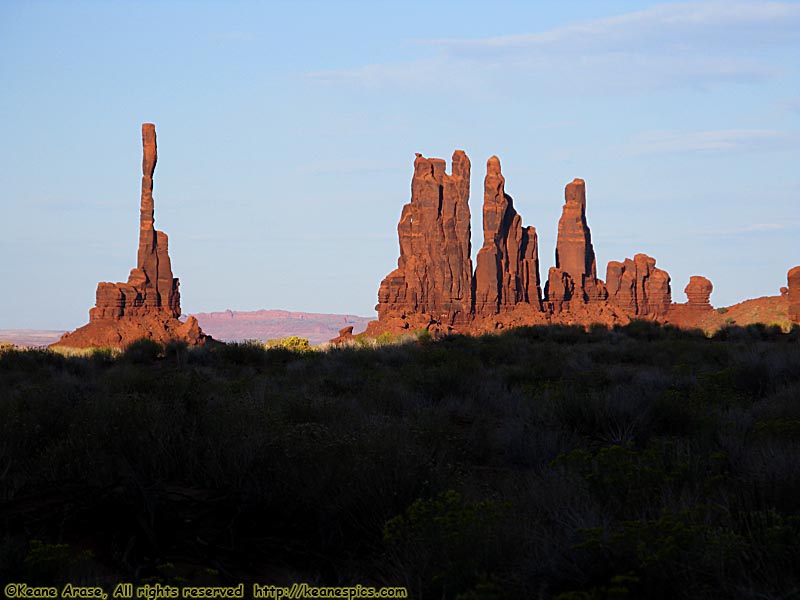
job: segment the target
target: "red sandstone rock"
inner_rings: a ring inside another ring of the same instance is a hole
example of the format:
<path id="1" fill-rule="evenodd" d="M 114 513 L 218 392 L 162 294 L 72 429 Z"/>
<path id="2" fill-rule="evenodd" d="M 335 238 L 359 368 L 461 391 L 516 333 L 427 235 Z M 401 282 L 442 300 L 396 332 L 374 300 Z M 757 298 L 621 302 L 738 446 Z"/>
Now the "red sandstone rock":
<path id="1" fill-rule="evenodd" d="M 633 260 L 626 258 L 624 262 L 610 261 L 607 266 L 606 275 L 606 284 L 608 295 L 608 301 L 623 309 L 627 312 L 635 315 L 637 312 L 637 280 L 636 265 Z"/>
<path id="2" fill-rule="evenodd" d="M 800 324 L 800 266 L 796 266 L 788 271 L 787 277 L 788 283 L 788 293 L 789 307 L 788 311 L 790 320 L 796 324 Z"/>
<path id="3" fill-rule="evenodd" d="M 377 310 L 381 321 L 398 320 L 407 328 L 437 323 L 446 326 L 468 322 L 471 313 L 472 273 L 470 230 L 469 191 L 470 161 L 464 152 L 458 150 L 453 153 L 451 175 L 445 174 L 445 160 L 432 158 L 428 159 L 417 153 L 412 181 L 411 201 L 404 206 L 398 228 L 400 251 L 398 267 L 383 280 L 379 289 Z"/>
<path id="4" fill-rule="evenodd" d="M 513 200 L 504 190 L 505 180 L 501 172 L 500 161 L 495 155 L 488 160 L 484 188 L 483 223 L 484 239 L 483 246 L 478 254 L 475 275 L 475 314 L 486 315 L 499 313 L 503 308 L 523 304 L 533 305 L 537 310 L 541 310 L 541 290 L 539 278 L 539 263 L 536 231 L 534 227 L 522 227 L 522 219 L 513 206 Z"/>
<path id="5" fill-rule="evenodd" d="M 658 318 L 667 315 L 671 302 L 670 276 L 667 272 L 655 267 L 656 260 L 644 254 L 636 254 L 633 260 L 626 258 L 624 262 L 610 261 L 607 267 L 606 284 L 608 295 L 608 302 L 622 309 L 631 316 L 635 316 L 639 318 Z"/>
<path id="6" fill-rule="evenodd" d="M 568 273 L 556 267 L 550 267 L 548 274 L 548 279 L 545 286 L 546 308 L 553 313 L 559 313 L 563 310 L 569 308 L 569 300 L 575 295 L 575 283 Z"/>
<path id="7" fill-rule="evenodd" d="M 405 206 L 399 227 L 401 254 L 397 269 L 383 280 L 379 293 L 379 320 L 369 323 L 367 335 L 424 328 L 436 332 L 482 333 L 515 326 L 557 323 L 575 325 L 623 325 L 638 317 L 711 332 L 731 322 L 734 315 L 736 324 L 781 322 L 790 312 L 796 322 L 800 321 L 800 266 L 789 272 L 789 288 L 782 297 L 756 299 L 731 308 L 725 315 L 713 310 L 708 300 L 713 286 L 706 278 L 693 277 L 686 289 L 690 302 L 672 305 L 669 273 L 656 267 L 656 260 L 642 253 L 622 262 L 610 261 L 607 271 L 607 285 L 597 278 L 595 257 L 586 212 L 585 184 L 580 178 L 567 185 L 557 241 L 556 266 L 549 269 L 543 302 L 539 303 L 538 254 L 535 229 L 523 227 L 504 186 L 499 160 L 494 156 L 488 160 L 484 191 L 483 221 L 484 241 L 478 256 L 474 278 L 470 275 L 469 248 L 468 169 L 458 169 L 454 154 L 453 176 L 445 175 L 443 160 L 417 158 L 412 186 L 412 202 Z M 454 227 L 441 215 L 456 215 Z M 472 295 L 463 293 L 472 282 Z"/>
<path id="8" fill-rule="evenodd" d="M 562 208 L 562 215 L 559 222 L 556 255 L 556 268 L 560 270 L 556 275 L 556 280 L 563 281 L 565 275 L 572 279 L 572 286 L 568 284 L 563 286 L 566 296 L 560 300 L 562 287 L 560 283 L 552 293 L 549 290 L 550 277 L 548 277 L 548 288 L 545 293 L 548 302 L 559 304 L 573 299 L 583 302 L 601 302 L 606 299 L 607 293 L 603 282 L 596 277 L 596 261 L 585 213 L 586 207 L 585 182 L 581 179 L 575 179 L 565 187 L 565 203 Z M 570 286 L 573 291 L 569 292 Z"/>
<path id="9" fill-rule="evenodd" d="M 330 340 L 330 344 L 335 345 L 342 345 L 350 342 L 355 339 L 353 332 L 354 327 L 350 325 L 339 330 L 339 333 L 337 337 Z"/>
<path id="10" fill-rule="evenodd" d="M 690 328 L 698 328 L 707 331 L 713 331 L 732 321 L 730 316 L 725 317 L 713 310 L 709 300 L 713 287 L 711 281 L 701 276 L 692 276 L 684 291 L 687 296 L 688 302 L 681 304 L 677 303 L 670 306 L 667 314 L 663 321 L 679 327 Z"/>
<path id="11" fill-rule="evenodd" d="M 173 277 L 168 250 L 168 236 L 154 228 L 153 176 L 157 158 L 155 126 L 147 123 L 142 125 L 143 152 L 139 244 L 136 268 L 132 269 L 127 283 L 99 282 L 96 293 L 96 306 L 90 310 L 90 323 L 73 332 L 65 334 L 54 346 L 82 347 L 102 346 L 123 347 L 136 340 L 145 337 L 162 343 L 177 339 L 195 345 L 211 339 L 203 334 L 195 318 L 190 316 L 186 322 L 179 321 L 181 313 L 179 287 L 179 280 Z"/>
<path id="12" fill-rule="evenodd" d="M 694 310 L 709 310 L 712 308 L 709 300 L 713 289 L 713 285 L 711 281 L 704 277 L 700 276 L 692 276 L 684 291 L 688 300 L 688 306 Z"/>

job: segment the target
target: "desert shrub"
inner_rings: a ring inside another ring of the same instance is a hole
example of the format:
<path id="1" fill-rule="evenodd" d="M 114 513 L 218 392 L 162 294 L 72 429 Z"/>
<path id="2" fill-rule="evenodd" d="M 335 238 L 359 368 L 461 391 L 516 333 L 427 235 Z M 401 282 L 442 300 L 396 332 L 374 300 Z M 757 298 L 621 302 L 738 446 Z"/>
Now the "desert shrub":
<path id="1" fill-rule="evenodd" d="M 142 338 L 131 343 L 125 347 L 122 356 L 123 360 L 135 364 L 144 364 L 151 363 L 157 359 L 163 352 L 163 346 L 156 341 L 146 338 Z"/>
<path id="2" fill-rule="evenodd" d="M 434 339 L 431 333 L 428 329 L 419 329 L 415 331 L 415 336 L 417 340 L 420 344 L 425 344 L 429 343 Z"/>
<path id="3" fill-rule="evenodd" d="M 164 353 L 165 357 L 180 361 L 181 359 L 185 359 L 189 347 L 187 342 L 183 340 L 171 339 L 164 347 Z"/>
<path id="4" fill-rule="evenodd" d="M 92 568 L 91 563 L 94 557 L 90 551 L 76 549 L 67 544 L 54 544 L 35 539 L 30 541 L 23 562 L 22 579 L 31 584 L 46 584 L 54 582 L 64 583 L 80 581 L 87 570 Z"/>
<path id="5" fill-rule="evenodd" d="M 675 512 L 667 510 L 655 517 L 623 521 L 614 526 L 585 529 L 580 532 L 584 539 L 574 546 L 582 560 L 587 560 L 589 580 L 582 591 L 597 596 L 616 587 L 617 597 L 632 598 L 642 597 L 655 598 L 670 598 L 683 597 L 686 584 L 686 565 L 692 565 L 695 597 L 709 595 L 715 591 L 714 579 L 722 574 L 716 571 L 741 553 L 744 546 L 741 537 L 723 525 L 721 518 L 715 511 L 704 506 L 697 506 Z"/>
<path id="6" fill-rule="evenodd" d="M 590 324 L 587 330 L 591 335 L 592 333 L 591 339 L 603 339 L 609 331 L 609 327 L 602 323 L 595 323 Z"/>
<path id="7" fill-rule="evenodd" d="M 506 507 L 492 500 L 468 501 L 456 490 L 447 490 L 432 498 L 415 500 L 404 513 L 388 520 L 384 528 L 384 540 L 393 556 L 396 565 L 411 589 L 420 597 L 431 595 L 437 597 L 468 592 L 490 573 L 498 569 L 502 563 L 502 549 L 496 528 Z"/>
<path id="8" fill-rule="evenodd" d="M 626 336 L 634 339 L 651 341 L 665 338 L 665 331 L 659 323 L 653 321 L 639 320 L 632 320 L 629 324 L 622 326 L 615 326 L 614 330 L 619 332 Z"/>
<path id="9" fill-rule="evenodd" d="M 762 509 L 737 514 L 734 524 L 743 542 L 744 548 L 731 562 L 734 569 L 738 568 L 739 577 L 744 579 L 740 585 L 752 589 L 763 589 L 766 595 L 780 595 L 783 587 L 793 586 L 795 590 L 800 584 L 800 577 L 795 570 L 796 558 L 800 552 L 800 516 L 794 514 L 786 515 L 772 509 Z"/>
<path id="10" fill-rule="evenodd" d="M 686 457 L 669 442 L 654 441 L 645 450 L 637 451 L 631 444 L 607 446 L 594 453 L 578 448 L 553 460 L 550 465 L 575 471 L 585 480 L 592 492 L 616 514 L 622 516 L 634 514 L 647 509 L 669 487 L 679 486 L 686 478 L 689 467 Z"/>
<path id="11" fill-rule="evenodd" d="M 564 344 L 573 344 L 585 340 L 588 336 L 584 328 L 578 325 L 557 325 L 549 327 L 541 328 L 547 338 L 557 343 Z"/>
<path id="12" fill-rule="evenodd" d="M 696 416 L 692 408 L 687 401 L 685 394 L 673 388 L 664 391 L 661 395 L 652 401 L 647 408 L 648 423 L 654 435 L 667 436 L 688 436 L 697 428 Z"/>
<path id="13" fill-rule="evenodd" d="M 279 348 L 287 350 L 296 353 L 310 352 L 312 349 L 308 339 L 295 336 L 290 336 L 288 337 L 274 340 L 270 340 L 265 343 L 266 348 L 270 349 Z"/>
<path id="14" fill-rule="evenodd" d="M 67 361 L 66 357 L 47 349 L 22 349 L 14 347 L 0 353 L 0 371 L 4 371 L 10 373 L 24 373 L 28 374 L 52 367 L 58 368 L 63 366 Z"/>
<path id="15" fill-rule="evenodd" d="M 375 338 L 375 346 L 384 346 L 393 344 L 398 343 L 400 336 L 396 336 L 389 332 L 384 332 Z"/>
<path id="16" fill-rule="evenodd" d="M 241 342 L 230 342 L 214 350 L 215 356 L 224 364 L 240 366 L 250 366 L 255 367 L 263 365 L 268 361 L 268 354 L 263 344 L 255 340 Z M 279 347 L 278 350 L 286 350 Z"/>

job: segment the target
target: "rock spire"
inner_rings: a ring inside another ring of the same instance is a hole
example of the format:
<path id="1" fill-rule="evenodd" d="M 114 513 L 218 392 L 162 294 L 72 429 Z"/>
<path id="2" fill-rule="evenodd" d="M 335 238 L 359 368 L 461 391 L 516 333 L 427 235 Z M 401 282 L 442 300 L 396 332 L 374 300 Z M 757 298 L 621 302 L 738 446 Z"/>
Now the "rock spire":
<path id="1" fill-rule="evenodd" d="M 586 220 L 586 193 L 584 180 L 576 178 L 565 187 L 565 202 L 562 208 L 562 215 L 559 221 L 555 261 L 555 267 L 550 268 L 545 294 L 552 310 L 559 311 L 565 307 L 564 302 L 575 301 L 582 303 L 604 302 L 607 295 L 604 283 L 596 277 L 596 261 L 591 239 L 591 233 Z"/>
<path id="2" fill-rule="evenodd" d="M 512 198 L 505 193 L 505 179 L 502 175 L 500 161 L 495 155 L 487 161 L 487 171 L 484 184 L 483 225 L 484 243 L 477 256 L 475 279 L 475 313 L 481 315 L 498 314 L 502 309 L 520 304 L 531 304 L 539 311 L 541 307 L 541 291 L 539 277 L 539 263 L 536 231 L 534 227 L 523 227 L 521 217 L 514 208 Z"/>
<path id="3" fill-rule="evenodd" d="M 146 122 L 142 127 L 143 154 L 137 265 L 130 273 L 127 283 L 100 282 L 97 287 L 95 307 L 90 310 L 90 323 L 74 332 L 65 334 L 56 345 L 75 347 L 107 346 L 122 347 L 137 339 L 145 337 L 161 342 L 177 339 L 193 344 L 203 343 L 209 338 L 202 333 L 196 320 L 191 316 L 185 323 L 177 319 L 181 316 L 179 280 L 173 277 L 168 250 L 168 235 L 156 230 L 154 223 L 153 176 L 157 160 L 155 125 Z"/>
<path id="4" fill-rule="evenodd" d="M 445 160 L 416 155 L 411 186 L 411 201 L 404 206 L 398 227 L 400 254 L 397 268 L 384 279 L 380 286 L 376 309 L 381 320 L 393 319 L 401 321 L 412 315 L 416 318 L 414 323 L 405 322 L 401 327 L 424 325 L 432 322 L 449 325 L 468 323 L 472 308 L 472 273 L 469 198 L 470 162 L 464 151 L 456 150 L 452 158 L 452 174 L 445 173 Z"/>

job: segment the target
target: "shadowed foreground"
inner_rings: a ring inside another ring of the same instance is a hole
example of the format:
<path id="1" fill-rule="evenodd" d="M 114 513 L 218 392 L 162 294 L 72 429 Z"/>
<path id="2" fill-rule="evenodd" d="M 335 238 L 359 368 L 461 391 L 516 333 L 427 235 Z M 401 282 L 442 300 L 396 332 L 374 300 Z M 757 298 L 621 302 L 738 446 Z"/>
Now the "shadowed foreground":
<path id="1" fill-rule="evenodd" d="M 325 352 L 245 345 L 191 348 L 139 342 L 117 357 L 108 352 L 68 357 L 48 351 L 3 350 L 0 354 L 0 580 L 42 584 L 68 581 L 110 587 L 117 581 L 212 584 L 237 582 L 402 585 L 416 598 L 694 598 L 787 597 L 800 587 L 795 567 L 800 540 L 800 328 L 786 334 L 760 326 L 722 329 L 715 337 L 635 322 L 613 331 L 561 327 L 517 329 L 501 335 L 431 339 L 427 333 L 401 344 L 384 335 L 375 348 L 345 347 Z"/>

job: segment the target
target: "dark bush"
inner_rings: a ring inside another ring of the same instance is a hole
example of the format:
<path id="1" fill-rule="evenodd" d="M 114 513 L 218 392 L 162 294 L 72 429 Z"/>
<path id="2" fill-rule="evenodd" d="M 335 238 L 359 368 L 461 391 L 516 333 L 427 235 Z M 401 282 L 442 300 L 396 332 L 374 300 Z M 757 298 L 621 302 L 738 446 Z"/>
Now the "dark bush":
<path id="1" fill-rule="evenodd" d="M 154 361 L 163 353 L 164 349 L 161 344 L 150 339 L 142 338 L 131 343 L 125 348 L 122 356 L 125 361 L 135 364 L 146 364 Z"/>

